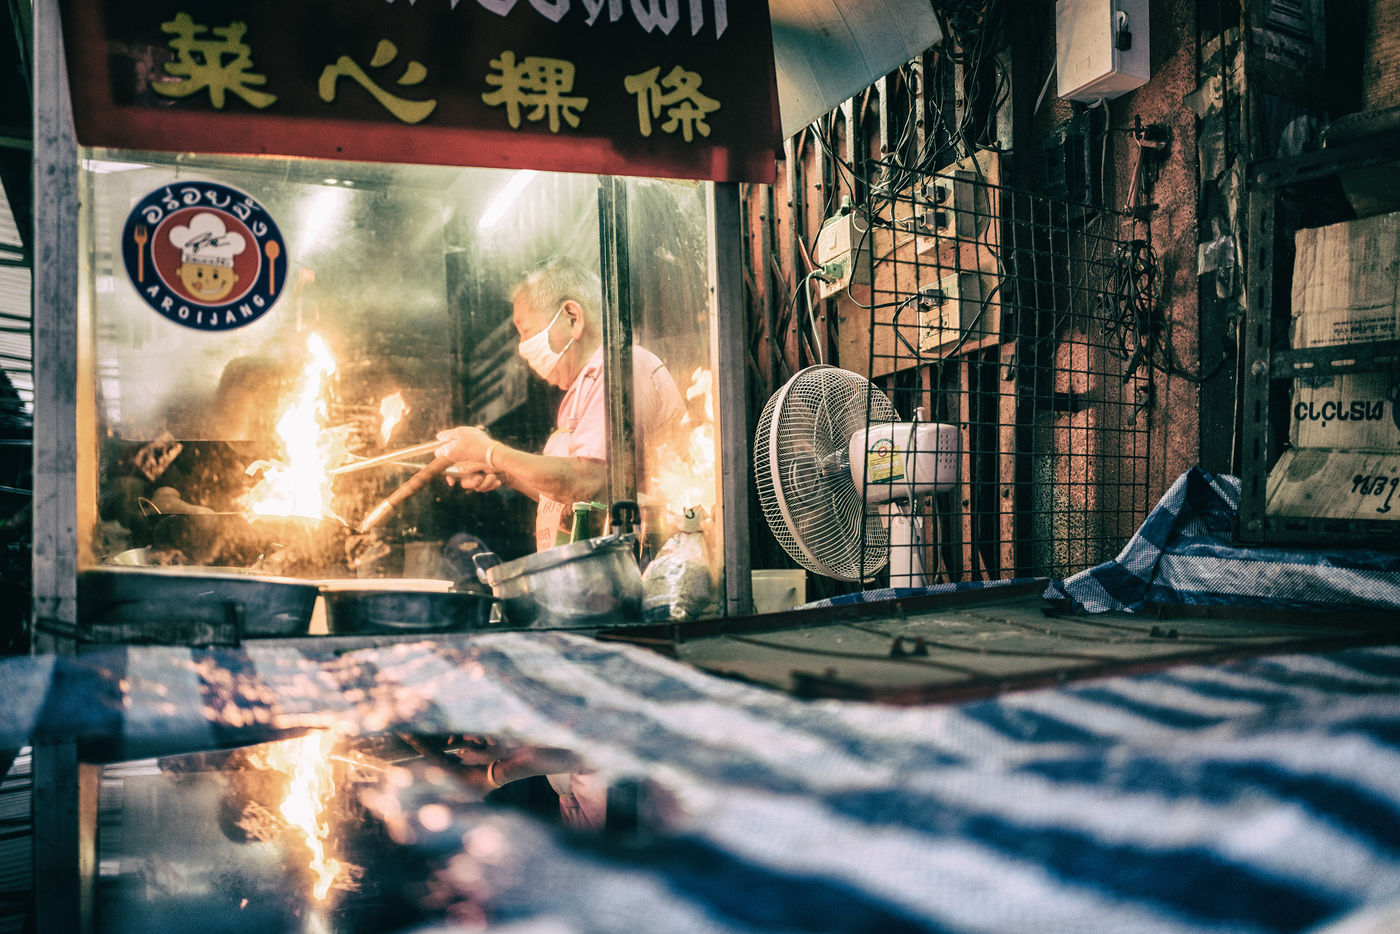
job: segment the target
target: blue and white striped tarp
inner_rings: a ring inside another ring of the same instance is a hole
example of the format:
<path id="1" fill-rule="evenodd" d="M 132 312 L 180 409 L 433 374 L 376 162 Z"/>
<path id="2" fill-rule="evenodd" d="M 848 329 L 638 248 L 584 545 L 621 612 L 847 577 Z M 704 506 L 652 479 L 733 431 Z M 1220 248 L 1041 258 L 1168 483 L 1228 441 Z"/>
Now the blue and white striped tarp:
<path id="1" fill-rule="evenodd" d="M 1140 611 L 1150 603 L 1249 606 L 1305 610 L 1337 610 L 1359 607 L 1400 609 L 1400 548 L 1392 552 L 1339 548 L 1314 550 L 1273 547 L 1242 547 L 1232 543 L 1232 524 L 1238 513 L 1241 482 L 1233 476 L 1213 474 L 1196 467 L 1179 476 L 1116 558 L 1050 585 L 1044 596 L 1081 612 Z M 939 583 L 923 588 L 880 588 L 811 602 L 807 607 L 878 602 L 961 590 L 993 588 L 1023 583 L 1019 580 Z"/>
<path id="2" fill-rule="evenodd" d="M 1358 549 L 1292 549 L 1277 547 L 1242 547 L 1231 543 L 1231 526 L 1239 511 L 1240 480 L 1192 468 L 1174 482 L 1116 559 L 1073 576 L 1047 591 L 1047 598 L 1066 600 L 1082 611 L 1141 610 L 1149 603 L 1210 604 L 1313 610 L 1400 607 L 1400 550 L 1389 552 Z"/>
<path id="3" fill-rule="evenodd" d="M 294 727 L 482 733 L 577 750 L 605 776 L 646 776 L 676 802 L 661 833 L 631 850 L 601 851 L 509 812 L 475 813 L 473 828 L 489 830 L 490 847 L 464 829 L 434 886 L 513 932 L 927 931 L 966 932 L 1141 932 L 1181 934 L 1309 931 L 1349 914 L 1400 904 L 1400 648 L 1386 647 L 1198 665 L 1010 694 L 973 703 L 892 709 L 863 703 L 801 700 L 715 677 L 642 649 L 563 633 L 504 633 L 401 644 L 334 655 L 300 647 L 249 644 L 236 651 L 133 646 L 84 656 L 0 660 L 0 746 L 80 735 L 109 739 L 113 754 L 136 756 L 252 741 Z"/>

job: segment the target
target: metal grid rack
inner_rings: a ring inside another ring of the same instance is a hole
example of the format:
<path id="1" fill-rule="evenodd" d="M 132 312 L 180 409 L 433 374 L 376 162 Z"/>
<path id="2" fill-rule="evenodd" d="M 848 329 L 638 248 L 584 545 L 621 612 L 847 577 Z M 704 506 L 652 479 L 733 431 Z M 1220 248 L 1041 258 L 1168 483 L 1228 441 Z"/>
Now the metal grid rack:
<path id="1" fill-rule="evenodd" d="M 873 192 L 868 208 L 849 215 L 851 247 L 839 281 L 821 284 L 819 295 L 835 299 L 839 365 L 867 376 L 889 396 L 900 416 L 957 425 L 960 443 L 956 484 L 914 503 L 928 582 L 1066 576 L 1116 555 L 1147 512 L 1153 360 L 1170 353 L 1171 340 L 1155 310 L 1157 271 L 1148 224 L 1139 219 L 1002 186 L 996 153 L 983 152 L 933 174 L 912 178 L 896 192 Z M 828 265 L 818 279 L 837 271 Z"/>

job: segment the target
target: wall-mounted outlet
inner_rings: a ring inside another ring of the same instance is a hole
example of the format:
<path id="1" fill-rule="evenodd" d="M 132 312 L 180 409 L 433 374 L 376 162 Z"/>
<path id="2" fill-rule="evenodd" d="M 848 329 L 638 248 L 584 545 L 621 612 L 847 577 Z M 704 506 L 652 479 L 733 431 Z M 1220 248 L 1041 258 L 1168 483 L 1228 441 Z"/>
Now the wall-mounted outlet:
<path id="1" fill-rule="evenodd" d="M 824 222 L 813 245 L 813 260 L 822 270 L 816 277 L 818 298 L 822 300 L 832 297 L 847 288 L 855 274 L 857 281 L 868 281 L 868 274 L 862 278 L 863 258 L 869 249 L 867 226 L 861 214 L 847 209 Z"/>
<path id="2" fill-rule="evenodd" d="M 987 335 L 990 322 L 984 320 L 982 313 L 984 299 L 989 293 L 991 278 L 974 272 L 951 272 L 941 277 L 936 284 L 923 285 L 911 301 L 917 305 L 919 328 L 919 351 L 926 352 L 944 350 L 968 339 L 975 339 Z"/>

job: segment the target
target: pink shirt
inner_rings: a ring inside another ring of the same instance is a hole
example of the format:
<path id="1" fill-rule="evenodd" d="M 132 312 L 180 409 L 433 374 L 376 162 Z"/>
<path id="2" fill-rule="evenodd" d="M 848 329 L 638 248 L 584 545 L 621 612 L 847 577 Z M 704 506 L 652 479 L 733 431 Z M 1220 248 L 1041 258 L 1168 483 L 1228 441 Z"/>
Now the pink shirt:
<path id="1" fill-rule="evenodd" d="M 603 349 L 601 345 L 572 383 L 560 404 L 555 431 L 544 446 L 543 455 L 575 457 L 601 462 L 606 462 L 608 442 L 603 372 Z M 669 372 L 658 356 L 635 344 L 632 350 L 634 431 L 640 447 L 649 436 L 659 435 L 666 426 L 676 426 L 685 413 L 683 397 Z M 572 503 L 566 504 L 541 496 L 537 513 L 536 528 L 537 551 L 555 546 L 557 532 L 561 527 L 567 533 L 572 522 Z"/>

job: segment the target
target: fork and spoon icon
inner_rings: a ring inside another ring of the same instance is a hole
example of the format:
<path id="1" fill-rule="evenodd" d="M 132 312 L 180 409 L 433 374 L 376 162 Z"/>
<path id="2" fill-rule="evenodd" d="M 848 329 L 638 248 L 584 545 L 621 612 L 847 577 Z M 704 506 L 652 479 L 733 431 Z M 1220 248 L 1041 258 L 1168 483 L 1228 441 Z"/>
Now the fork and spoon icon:
<path id="1" fill-rule="evenodd" d="M 143 224 L 137 224 L 134 228 L 132 233 L 133 239 L 138 248 L 138 268 L 137 273 L 138 283 L 144 283 L 144 266 L 145 248 L 149 238 L 148 228 Z"/>
<path id="2" fill-rule="evenodd" d="M 138 224 L 133 227 L 132 234 L 133 240 L 137 246 L 137 276 L 138 284 L 144 284 L 144 273 L 146 246 L 149 240 L 149 232 L 146 224 Z M 275 291 L 275 274 L 276 262 L 280 255 L 280 245 L 275 241 L 268 241 L 265 245 L 265 253 L 269 262 L 268 285 L 269 295 Z"/>

